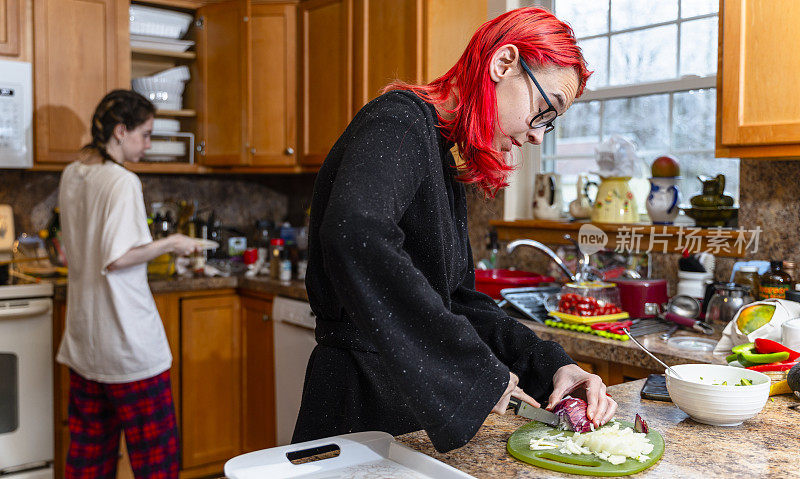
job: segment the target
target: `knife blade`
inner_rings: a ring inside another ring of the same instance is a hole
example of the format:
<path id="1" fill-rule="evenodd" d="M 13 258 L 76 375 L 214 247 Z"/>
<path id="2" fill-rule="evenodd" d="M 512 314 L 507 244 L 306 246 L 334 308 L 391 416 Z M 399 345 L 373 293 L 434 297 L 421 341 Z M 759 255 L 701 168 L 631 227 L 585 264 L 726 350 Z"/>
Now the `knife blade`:
<path id="1" fill-rule="evenodd" d="M 560 425 L 560 419 L 556 414 L 541 408 L 536 407 L 526 402 L 513 397 L 508 404 L 514 408 L 512 408 L 514 413 L 523 417 L 534 420 L 556 427 Z"/>

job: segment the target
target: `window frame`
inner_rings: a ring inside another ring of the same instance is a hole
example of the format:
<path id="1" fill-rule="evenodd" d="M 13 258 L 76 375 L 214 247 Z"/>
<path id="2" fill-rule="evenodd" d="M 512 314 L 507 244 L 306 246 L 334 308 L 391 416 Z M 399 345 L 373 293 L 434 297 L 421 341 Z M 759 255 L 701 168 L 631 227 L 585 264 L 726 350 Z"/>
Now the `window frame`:
<path id="1" fill-rule="evenodd" d="M 719 12 L 703 14 L 681 19 L 681 1 L 677 0 L 678 4 L 677 19 L 617 30 L 611 30 L 601 33 L 578 38 L 582 41 L 605 37 L 609 39 L 606 43 L 607 52 L 605 69 L 608 69 L 611 62 L 611 36 L 621 34 L 645 30 L 660 26 L 677 25 L 677 50 L 675 78 L 664 80 L 636 83 L 628 85 L 609 85 L 590 90 L 585 90 L 582 96 L 575 100 L 575 103 L 600 101 L 599 132 L 603 132 L 603 113 L 604 101 L 660 94 L 670 94 L 668 109 L 670 136 L 672 142 L 673 94 L 695 90 L 712 89 L 717 90 L 717 75 L 685 75 L 677 77 L 680 68 L 681 36 L 681 24 L 708 18 L 718 17 Z M 554 148 L 558 137 L 557 130 L 555 135 L 545 136 L 542 145 L 536 146 L 527 144 L 523 147 L 520 161 L 521 167 L 513 174 L 505 193 L 504 220 L 509 221 L 533 217 L 530 201 L 535 174 L 541 172 L 554 171 L 558 156 Z M 671 153 L 682 154 L 715 154 L 714 144 L 708 149 L 673 149 Z M 532 0 L 524 3 L 534 6 L 541 6 L 553 11 L 554 0 Z M 608 25 L 611 26 L 611 8 L 608 12 Z M 569 158 L 593 158 L 590 156 L 572 156 Z"/>

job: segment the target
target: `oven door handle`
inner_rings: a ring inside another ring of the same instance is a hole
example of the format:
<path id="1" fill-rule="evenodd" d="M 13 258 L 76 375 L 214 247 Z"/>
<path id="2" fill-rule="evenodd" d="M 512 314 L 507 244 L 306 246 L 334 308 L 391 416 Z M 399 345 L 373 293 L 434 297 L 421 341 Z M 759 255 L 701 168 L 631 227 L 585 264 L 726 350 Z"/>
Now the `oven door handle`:
<path id="1" fill-rule="evenodd" d="M 43 301 L 39 302 L 32 302 L 24 307 L 4 308 L 0 307 L 0 319 L 14 318 L 18 318 L 34 316 L 50 313 L 51 307 L 49 301 Z"/>

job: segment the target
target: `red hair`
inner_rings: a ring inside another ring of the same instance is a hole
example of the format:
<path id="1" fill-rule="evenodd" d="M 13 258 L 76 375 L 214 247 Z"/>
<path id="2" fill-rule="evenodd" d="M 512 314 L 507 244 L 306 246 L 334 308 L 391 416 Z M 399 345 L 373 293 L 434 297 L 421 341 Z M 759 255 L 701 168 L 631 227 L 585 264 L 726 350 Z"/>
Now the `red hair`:
<path id="1" fill-rule="evenodd" d="M 499 189 L 508 185 L 507 178 L 514 168 L 506 163 L 501 152 L 493 148 L 492 144 L 497 116 L 497 105 L 495 89 L 489 71 L 491 58 L 500 47 L 507 44 L 515 45 L 524 59 L 534 68 L 551 65 L 574 68 L 579 76 L 578 97 L 583 91 L 590 74 L 571 27 L 545 9 L 529 7 L 512 10 L 486 22 L 475 32 L 459 60 L 448 72 L 426 85 L 418 85 L 397 81 L 385 87 L 384 92 L 395 90 L 410 90 L 431 104 L 442 105 L 452 96 L 454 87 L 458 90 L 457 100 L 450 120 L 439 116 L 440 126 L 446 137 L 457 145 L 464 161 L 465 170 L 458 178 L 465 183 L 477 183 L 487 196 L 493 197 Z"/>

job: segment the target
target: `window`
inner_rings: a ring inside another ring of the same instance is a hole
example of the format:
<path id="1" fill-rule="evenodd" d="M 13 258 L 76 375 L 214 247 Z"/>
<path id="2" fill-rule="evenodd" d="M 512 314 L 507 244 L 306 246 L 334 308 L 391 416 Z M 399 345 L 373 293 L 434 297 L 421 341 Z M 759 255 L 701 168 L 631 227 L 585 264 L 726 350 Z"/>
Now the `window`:
<path id="1" fill-rule="evenodd" d="M 593 148 L 612 135 L 621 135 L 635 142 L 642 170 L 631 182 L 642 215 L 646 212 L 644 205 L 649 188 L 649 166 L 656 157 L 666 154 L 674 155 L 680 162 L 682 179 L 679 185 L 684 203 L 701 190 L 696 175 L 726 175 L 726 191 L 738 200 L 739 160 L 714 158 L 715 139 L 718 0 L 551 0 L 549 5 L 558 17 L 571 25 L 593 73 L 582 96 L 556 123 L 556 130 L 546 138 L 541 151 L 542 171 L 561 173 L 565 206 L 576 197 L 577 176 L 597 170 Z"/>

